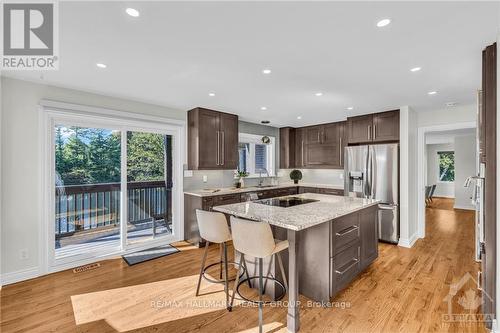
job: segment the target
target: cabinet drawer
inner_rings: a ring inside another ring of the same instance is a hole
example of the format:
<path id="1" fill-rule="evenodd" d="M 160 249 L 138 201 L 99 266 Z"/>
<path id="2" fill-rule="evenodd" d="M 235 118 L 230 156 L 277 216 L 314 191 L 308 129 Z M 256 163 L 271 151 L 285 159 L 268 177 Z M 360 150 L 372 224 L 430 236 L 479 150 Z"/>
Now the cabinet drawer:
<path id="1" fill-rule="evenodd" d="M 319 189 L 318 188 L 310 187 L 302 187 L 302 185 L 299 189 L 299 193 L 319 193 Z"/>
<path id="2" fill-rule="evenodd" d="M 359 241 L 360 235 L 359 218 L 359 214 L 355 213 L 340 218 L 332 222 L 332 244 L 331 248 L 332 252 L 331 255 L 333 256 L 340 252 L 344 248 L 349 244 L 355 241 Z"/>
<path id="3" fill-rule="evenodd" d="M 331 296 L 344 288 L 356 277 L 360 270 L 360 247 L 358 242 L 352 246 L 339 253 L 331 259 Z"/>
<path id="4" fill-rule="evenodd" d="M 214 206 L 231 204 L 235 203 L 239 203 L 241 201 L 241 197 L 240 194 L 231 194 L 229 195 L 224 195 L 215 197 L 214 202 Z"/>
<path id="5" fill-rule="evenodd" d="M 290 188 L 286 188 L 278 189 L 276 191 L 276 196 L 284 196 L 293 195 L 297 193 L 295 186 Z"/>
<path id="6" fill-rule="evenodd" d="M 344 193 L 344 191 L 340 189 L 326 188 L 321 188 L 319 191 L 320 194 L 335 195 L 337 195 L 342 196 Z"/>

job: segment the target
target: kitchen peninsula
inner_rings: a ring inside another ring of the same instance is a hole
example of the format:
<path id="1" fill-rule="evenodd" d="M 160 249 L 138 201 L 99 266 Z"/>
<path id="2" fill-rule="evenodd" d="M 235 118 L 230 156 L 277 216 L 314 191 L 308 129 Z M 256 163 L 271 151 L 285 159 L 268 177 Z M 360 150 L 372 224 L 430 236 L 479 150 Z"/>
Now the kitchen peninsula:
<path id="1" fill-rule="evenodd" d="M 299 315 L 298 292 L 316 301 L 328 301 L 344 288 L 365 268 L 378 257 L 378 204 L 377 200 L 313 193 L 305 193 L 290 196 L 237 203 L 213 207 L 213 210 L 253 221 L 268 223 L 274 227 L 276 238 L 285 238 L 289 240 L 288 262 L 289 300 L 287 320 L 288 329 L 295 333 L 299 327 Z"/>

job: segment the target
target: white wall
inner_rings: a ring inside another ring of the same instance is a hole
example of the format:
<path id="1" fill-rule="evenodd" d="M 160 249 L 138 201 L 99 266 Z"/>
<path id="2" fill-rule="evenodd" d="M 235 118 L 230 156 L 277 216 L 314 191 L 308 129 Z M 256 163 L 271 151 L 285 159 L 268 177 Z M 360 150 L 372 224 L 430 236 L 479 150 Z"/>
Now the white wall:
<path id="1" fill-rule="evenodd" d="M 454 144 L 426 144 L 427 160 L 426 185 L 436 185 L 436 189 L 433 195 L 439 197 L 455 198 L 455 182 L 438 182 L 439 175 L 438 164 L 438 151 L 454 151 Z"/>
<path id="2" fill-rule="evenodd" d="M 41 172 L 39 150 L 39 112 L 37 106 L 41 99 L 46 99 L 144 114 L 158 116 L 173 119 L 185 120 L 186 112 L 164 107 L 61 88 L 2 77 L 2 96 L 1 149 L 2 156 L 1 167 L 1 177 L 2 181 L 1 194 L 1 218 L 2 222 L 1 247 L 1 270 L 3 278 L 14 279 L 18 276 L 27 276 L 35 274 L 39 268 L 39 237 L 41 220 L 39 214 Z M 28 259 L 20 260 L 20 252 L 23 248 L 28 250 Z"/>
<path id="3" fill-rule="evenodd" d="M 455 183 L 455 202 L 454 207 L 460 209 L 467 209 L 474 210 L 475 208 L 471 201 L 473 187 L 465 188 L 463 185 L 467 177 L 476 175 L 476 139 L 475 135 L 471 135 L 467 136 L 459 136 L 455 137 Z"/>
<path id="4" fill-rule="evenodd" d="M 418 112 L 418 127 L 426 127 L 438 125 L 457 123 L 466 122 L 476 122 L 477 104 L 471 104 L 469 105 L 458 106 L 451 108 L 445 108 L 429 111 L 422 112 Z"/>
<path id="5" fill-rule="evenodd" d="M 417 113 L 409 107 L 405 106 L 400 108 L 400 197 L 400 235 L 399 246 L 411 247 L 418 237 L 417 232 L 417 167 Z"/>

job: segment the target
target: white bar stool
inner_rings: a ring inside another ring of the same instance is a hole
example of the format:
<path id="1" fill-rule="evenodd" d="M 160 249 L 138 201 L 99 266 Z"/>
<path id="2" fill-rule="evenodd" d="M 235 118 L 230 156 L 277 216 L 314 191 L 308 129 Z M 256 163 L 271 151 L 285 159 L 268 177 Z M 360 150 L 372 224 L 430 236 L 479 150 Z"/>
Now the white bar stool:
<path id="1" fill-rule="evenodd" d="M 201 281 L 202 277 L 208 281 L 214 283 L 223 283 L 226 296 L 226 306 L 229 311 L 231 311 L 231 307 L 229 303 L 229 293 L 228 282 L 233 281 L 228 279 L 228 263 L 237 267 L 238 271 L 237 272 L 236 280 L 239 280 L 240 275 L 248 274 L 245 261 L 241 262 L 238 264 L 234 262 L 228 262 L 227 255 L 227 242 L 232 239 L 229 227 L 225 215 L 217 212 L 211 212 L 198 209 L 197 208 L 196 213 L 200 236 L 206 240 L 205 249 L 201 265 L 196 292 L 196 296 L 199 296 Z M 219 244 L 220 250 L 220 261 L 206 266 L 205 265 L 208 253 L 208 248 L 210 243 L 214 243 Z M 220 265 L 220 275 L 218 280 L 208 278 L 205 274 L 207 270 L 216 265 Z M 224 278 L 222 277 L 223 265 L 225 274 Z M 240 269 L 242 269 L 242 273 L 239 274 Z"/>
<path id="2" fill-rule="evenodd" d="M 272 256 L 276 255 L 280 270 L 284 281 L 284 285 L 279 281 L 273 278 L 271 279 L 278 283 L 284 290 L 282 298 L 288 289 L 286 277 L 281 257 L 280 252 L 287 249 L 290 246 L 288 240 L 280 241 L 274 239 L 270 225 L 266 223 L 251 221 L 231 216 L 231 228 L 234 248 L 240 253 L 240 264 L 245 262 L 244 256 L 247 255 L 258 258 L 259 276 L 258 274 L 259 284 L 259 301 L 257 302 L 259 307 L 259 332 L 262 332 L 263 316 L 263 307 L 264 303 L 262 297 L 264 289 L 263 280 L 266 279 L 266 281 L 271 278 L 263 276 L 263 259 Z M 249 277 L 247 271 L 247 279 L 240 282 L 238 273 L 233 289 L 233 292 L 230 305 L 232 307 L 236 293 L 245 300 L 252 302 L 241 295 L 238 291 L 239 286 L 247 280 L 254 279 L 258 277 Z"/>

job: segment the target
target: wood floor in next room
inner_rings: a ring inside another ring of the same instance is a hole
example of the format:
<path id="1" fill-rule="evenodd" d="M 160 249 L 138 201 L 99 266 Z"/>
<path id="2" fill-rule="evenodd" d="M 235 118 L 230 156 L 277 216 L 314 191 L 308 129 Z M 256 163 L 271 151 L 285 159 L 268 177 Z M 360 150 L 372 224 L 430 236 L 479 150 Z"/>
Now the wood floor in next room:
<path id="1" fill-rule="evenodd" d="M 185 245 L 180 253 L 129 267 L 120 259 L 104 261 L 99 269 L 75 274 L 71 270 L 4 287 L 1 292 L 1 332 L 196 332 L 240 332 L 255 331 L 257 324 L 257 308 L 237 306 L 230 314 L 213 301 L 222 301 L 224 297 L 219 286 L 203 285 L 204 296 L 197 299 L 194 295 L 202 250 Z M 373 265 L 334 300 L 349 305 L 344 308 L 307 307 L 307 300 L 302 297 L 301 332 L 486 332 L 482 323 L 444 321 L 449 310 L 446 298 L 453 283 L 460 281 L 467 282 L 451 300 L 451 314 L 475 314 L 478 310 L 475 287 L 473 279 L 461 279 L 468 273 L 475 278 L 478 267 L 473 260 L 473 212 L 450 209 L 448 201 L 437 199 L 427 210 L 427 237 L 408 249 L 380 243 L 380 255 Z M 286 308 L 265 308 L 264 317 L 266 330 L 273 332 L 285 331 Z M 210 260 L 216 260 L 219 248 L 213 247 L 210 252 Z"/>

